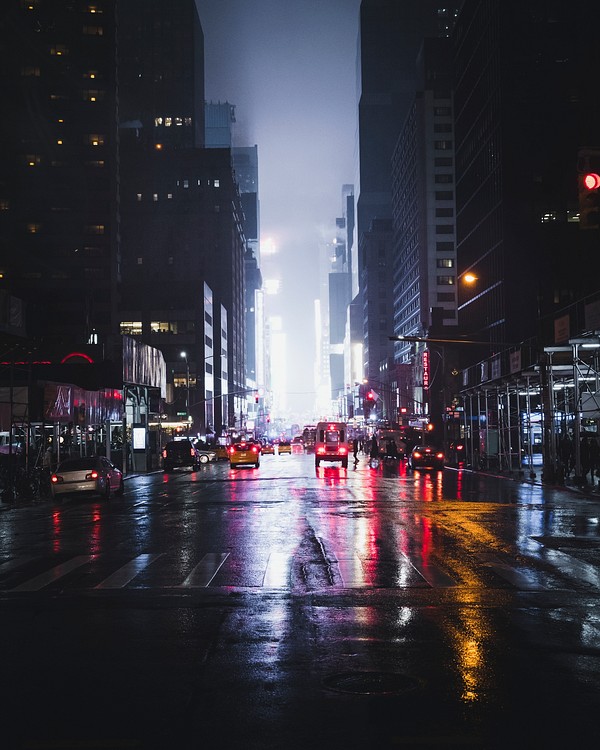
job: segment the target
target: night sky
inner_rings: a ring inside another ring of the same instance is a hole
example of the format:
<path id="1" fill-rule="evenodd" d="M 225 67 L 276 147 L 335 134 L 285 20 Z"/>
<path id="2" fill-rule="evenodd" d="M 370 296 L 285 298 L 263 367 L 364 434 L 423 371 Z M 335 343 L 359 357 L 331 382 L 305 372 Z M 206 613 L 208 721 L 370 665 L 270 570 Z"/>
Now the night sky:
<path id="1" fill-rule="evenodd" d="M 313 402 L 314 340 L 313 300 L 318 296 L 317 270 L 318 252 L 324 253 L 335 232 L 335 219 L 343 214 L 341 189 L 344 183 L 354 183 L 356 112 L 356 54 L 360 0 L 196 0 L 205 38 L 205 100 L 227 102 L 236 106 L 234 146 L 258 145 L 261 240 L 273 240 L 278 253 L 262 258 L 263 279 L 279 278 L 280 294 L 268 297 L 268 312 L 282 317 L 287 340 L 286 374 L 287 404 L 294 411 L 311 411 Z"/>

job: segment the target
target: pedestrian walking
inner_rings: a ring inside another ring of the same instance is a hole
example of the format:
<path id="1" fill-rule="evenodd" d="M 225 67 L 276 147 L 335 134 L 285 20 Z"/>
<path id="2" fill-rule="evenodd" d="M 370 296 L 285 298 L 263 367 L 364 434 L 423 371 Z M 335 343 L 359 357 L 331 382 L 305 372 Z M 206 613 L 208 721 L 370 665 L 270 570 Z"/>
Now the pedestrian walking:
<path id="1" fill-rule="evenodd" d="M 357 465 L 358 461 L 359 441 L 357 437 L 355 437 L 352 444 L 353 446 L 353 451 L 354 463 Z"/>
<path id="2" fill-rule="evenodd" d="M 590 481 L 593 486 L 595 483 L 595 478 L 600 467 L 600 447 L 596 437 L 589 437 L 590 471 Z"/>
<path id="3" fill-rule="evenodd" d="M 377 468 L 379 465 L 379 449 L 376 437 L 373 435 L 370 446 L 370 451 L 369 453 L 370 459 L 369 463 L 372 468 Z"/>
<path id="4" fill-rule="evenodd" d="M 565 478 L 568 478 L 573 468 L 573 446 L 571 438 L 568 434 L 564 434 L 559 441 L 559 455 Z"/>
<path id="5" fill-rule="evenodd" d="M 581 476 L 584 481 L 587 482 L 587 475 L 590 470 L 591 455 L 590 450 L 590 442 L 587 435 L 583 435 L 580 442 L 580 454 Z"/>

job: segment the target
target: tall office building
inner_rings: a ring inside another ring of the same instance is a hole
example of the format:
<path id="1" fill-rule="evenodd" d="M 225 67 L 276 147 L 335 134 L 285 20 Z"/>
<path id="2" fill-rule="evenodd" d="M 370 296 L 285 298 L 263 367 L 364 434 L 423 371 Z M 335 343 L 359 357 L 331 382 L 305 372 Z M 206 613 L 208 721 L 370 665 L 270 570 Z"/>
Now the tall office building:
<path id="1" fill-rule="evenodd" d="M 60 2 L 49 0 L 28 3 L 6 0 L 0 14 L 0 29 L 4 61 L 0 71 L 3 99 L 0 132 L 0 286 L 4 300 L 12 300 L 13 311 L 22 301 L 22 316 L 13 315 L 10 329 L 40 340 L 68 342 L 75 347 L 90 342 L 104 343 L 117 329 L 117 293 L 121 269 L 118 178 L 118 104 L 115 53 L 116 3 L 93 4 Z"/>
<path id="2" fill-rule="evenodd" d="M 454 150 L 452 104 L 452 85 L 449 39 L 431 38 L 424 41 L 419 58 L 420 66 L 419 87 L 394 150 L 392 182 L 394 230 L 393 253 L 394 285 L 394 335 L 424 336 L 432 324 L 432 310 L 439 309 L 443 326 L 457 327 L 454 184 Z M 396 342 L 395 359 L 399 362 L 409 362 L 411 344 Z"/>
<path id="3" fill-rule="evenodd" d="M 454 20 L 454 9 L 435 0 L 412 0 L 400 3 L 395 0 L 361 0 L 358 60 L 358 135 L 359 139 L 357 172 L 355 179 L 357 201 L 356 220 L 356 240 L 357 262 L 353 264 L 353 297 L 359 294 L 363 307 L 364 351 L 364 374 L 370 378 L 378 378 L 381 367 L 391 360 L 393 348 L 388 338 L 393 330 L 393 314 L 390 269 L 393 265 L 392 202 L 392 156 L 397 140 L 413 102 L 417 85 L 416 60 L 423 38 L 427 36 L 448 36 Z"/>
<path id="4" fill-rule="evenodd" d="M 179 0 L 175 3 L 158 0 L 117 0 L 119 84 L 120 128 L 135 128 L 139 130 L 138 136 L 146 145 L 172 148 L 202 148 L 205 142 L 204 99 L 204 35 L 194 0 Z"/>
<path id="5" fill-rule="evenodd" d="M 555 322 L 560 313 L 571 317 L 562 332 L 576 331 L 581 323 L 566 307 L 597 290 L 600 276 L 599 230 L 583 230 L 579 223 L 578 186 L 578 158 L 582 149 L 600 148 L 600 89 L 597 81 L 600 59 L 596 33 L 600 19 L 600 6 L 595 0 L 539 2 L 465 0 L 454 35 L 456 175 L 456 220 L 458 271 L 459 318 L 463 332 L 473 339 L 491 342 L 487 349 L 463 351 L 472 360 L 501 348 L 502 342 L 515 343 L 540 334 L 551 344 L 556 343 Z M 464 283 L 466 271 L 473 273 L 477 280 L 470 286 Z"/>
<path id="6" fill-rule="evenodd" d="M 194 432 L 202 435 L 242 426 L 246 397 L 245 366 L 244 264 L 245 244 L 243 215 L 233 169 L 231 147 L 205 149 L 204 66 L 203 34 L 194 0 L 185 0 L 173 6 L 166 0 L 143 2 L 125 0 L 119 3 L 117 57 L 121 81 L 120 126 L 123 280 L 120 304 L 121 332 L 137 336 L 163 351 L 166 360 L 171 416 L 184 420 L 191 418 Z"/>

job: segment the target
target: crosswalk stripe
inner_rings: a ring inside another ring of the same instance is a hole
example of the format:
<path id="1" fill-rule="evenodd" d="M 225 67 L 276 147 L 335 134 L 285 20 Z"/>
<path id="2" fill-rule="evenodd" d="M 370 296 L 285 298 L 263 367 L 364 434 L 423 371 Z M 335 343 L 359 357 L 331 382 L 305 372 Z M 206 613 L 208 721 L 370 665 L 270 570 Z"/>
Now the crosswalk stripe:
<path id="1" fill-rule="evenodd" d="M 269 557 L 263 580 L 263 587 L 270 588 L 284 588 L 289 582 L 289 568 L 290 556 L 286 553 L 272 552 Z"/>
<path id="2" fill-rule="evenodd" d="M 126 585 L 144 569 L 157 559 L 162 556 L 163 552 L 158 554 L 141 554 L 117 570 L 94 587 L 96 589 L 112 589 L 121 588 Z"/>
<path id="3" fill-rule="evenodd" d="M 492 569 L 497 575 L 510 583 L 516 588 L 523 590 L 543 590 L 547 587 L 539 580 L 539 575 L 533 571 L 521 568 L 517 569 L 505 563 L 492 554 L 481 554 L 476 557 L 483 565 Z"/>
<path id="4" fill-rule="evenodd" d="M 43 573 L 11 589 L 13 591 L 37 591 L 52 583 L 57 581 L 63 576 L 95 559 L 96 555 L 81 555 L 73 558 L 63 563 L 58 565 Z"/>
<path id="5" fill-rule="evenodd" d="M 460 585 L 445 570 L 422 559 L 420 555 L 411 556 L 401 552 L 395 561 L 363 559 L 355 553 L 336 558 L 334 554 L 330 559 L 334 575 L 333 587 L 360 588 L 375 586 L 390 588 L 406 588 L 427 585 L 433 588 L 448 588 Z M 544 548 L 538 553 L 539 560 L 551 566 L 551 571 L 519 566 L 512 566 L 494 553 L 482 553 L 474 556 L 476 562 L 488 568 L 516 589 L 524 591 L 542 591 L 553 587 L 552 576 L 559 575 L 574 580 L 580 585 L 600 589 L 600 569 L 560 551 Z M 36 592 L 55 582 L 101 556 L 97 554 L 76 556 L 5 591 L 15 592 Z M 165 558 L 166 553 L 147 553 L 136 556 L 92 588 L 106 591 L 125 588 L 143 571 L 160 558 Z M 231 553 L 210 552 L 204 555 L 181 583 L 168 587 L 185 589 L 208 588 Z M 283 589 L 289 587 L 292 556 L 289 552 L 270 552 L 261 582 L 264 588 Z M 22 556 L 0 563 L 0 574 L 13 573 L 33 561 L 43 559 L 29 556 Z"/>
<path id="6" fill-rule="evenodd" d="M 225 561 L 229 557 L 229 553 L 207 553 L 193 569 L 183 582 L 176 587 L 181 588 L 198 588 L 207 587 L 213 579 Z"/>
<path id="7" fill-rule="evenodd" d="M 457 586 L 457 582 L 443 570 L 437 566 L 429 563 L 423 563 L 422 558 L 417 559 L 404 555 L 407 561 L 430 586 L 437 588 L 448 588 Z"/>
<path id="8" fill-rule="evenodd" d="M 0 564 L 0 574 L 2 573 L 9 572 L 20 567 L 21 566 L 27 564 L 35 558 L 28 556 L 24 556 L 18 558 L 12 559 Z"/>
<path id="9" fill-rule="evenodd" d="M 337 564 L 341 580 L 341 586 L 349 588 L 357 588 L 366 586 L 365 572 L 361 562 L 357 555 L 352 556 L 354 557 L 342 558 L 337 558 Z"/>

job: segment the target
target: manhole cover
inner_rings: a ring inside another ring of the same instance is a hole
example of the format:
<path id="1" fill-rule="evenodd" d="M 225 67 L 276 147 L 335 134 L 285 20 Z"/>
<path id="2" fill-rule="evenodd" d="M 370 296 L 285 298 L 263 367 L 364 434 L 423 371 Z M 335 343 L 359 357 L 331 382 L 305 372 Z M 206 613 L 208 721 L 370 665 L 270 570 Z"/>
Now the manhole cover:
<path id="1" fill-rule="evenodd" d="M 393 694 L 410 692 L 421 687 L 421 681 L 416 678 L 396 673 L 380 672 L 352 672 L 339 674 L 325 678 L 324 683 L 325 687 L 331 690 L 348 693 L 369 695 L 374 694 Z"/>

